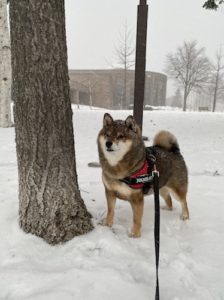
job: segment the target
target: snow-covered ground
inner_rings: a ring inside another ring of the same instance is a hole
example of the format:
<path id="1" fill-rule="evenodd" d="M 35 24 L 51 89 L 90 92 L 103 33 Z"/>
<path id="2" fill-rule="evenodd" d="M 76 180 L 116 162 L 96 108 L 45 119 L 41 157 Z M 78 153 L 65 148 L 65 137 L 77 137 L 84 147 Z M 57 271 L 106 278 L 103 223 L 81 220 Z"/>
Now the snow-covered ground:
<path id="1" fill-rule="evenodd" d="M 82 195 L 89 210 L 92 214 L 95 228 L 91 233 L 78 237 L 63 245 L 50 246 L 37 237 L 25 233 L 18 227 L 18 192 L 14 129 L 0 129 L 0 300 L 137 300 L 153 300 L 155 292 L 155 266 L 153 233 L 154 215 L 153 197 L 145 198 L 145 207 L 141 239 L 132 239 L 127 236 L 132 220 L 132 212 L 128 203 L 118 200 L 116 208 L 115 221 L 112 229 L 100 226 L 99 222 L 106 214 L 106 204 L 100 168 L 88 168 L 88 162 L 98 160 L 97 155 L 96 137 L 102 123 L 103 110 L 88 110 L 74 110 L 74 119 L 76 154 L 79 182 Z M 161 129 L 171 130 L 177 137 L 188 166 L 190 181 L 188 199 L 191 220 L 184 222 L 179 219 L 180 207 L 178 202 L 174 201 L 174 212 L 161 211 L 161 227 L 160 278 L 160 292 L 162 300 L 224 300 L 224 294 L 224 144 L 224 113 L 189 113 L 165 111 L 147 111 L 144 115 L 144 127 L 143 134 L 150 137 L 149 146 L 155 133 Z M 115 118 L 124 118 L 131 112 L 110 111 Z"/>

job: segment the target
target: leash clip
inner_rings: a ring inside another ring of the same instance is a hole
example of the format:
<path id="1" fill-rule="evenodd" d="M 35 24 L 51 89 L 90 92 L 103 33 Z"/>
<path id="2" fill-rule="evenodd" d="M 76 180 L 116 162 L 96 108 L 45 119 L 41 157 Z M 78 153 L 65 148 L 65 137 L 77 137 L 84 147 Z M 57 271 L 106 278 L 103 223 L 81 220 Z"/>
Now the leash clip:
<path id="1" fill-rule="evenodd" d="M 159 176 L 159 172 L 156 167 L 156 164 L 154 164 L 152 172 L 152 175 L 154 178 L 155 174 L 158 178 Z"/>

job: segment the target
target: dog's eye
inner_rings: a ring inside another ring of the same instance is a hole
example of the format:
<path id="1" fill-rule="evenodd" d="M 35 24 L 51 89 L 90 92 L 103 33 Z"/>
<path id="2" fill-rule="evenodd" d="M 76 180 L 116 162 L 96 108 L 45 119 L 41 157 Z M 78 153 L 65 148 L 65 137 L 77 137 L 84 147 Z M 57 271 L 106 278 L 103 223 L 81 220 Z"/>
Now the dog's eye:
<path id="1" fill-rule="evenodd" d="M 107 133 L 104 135 L 108 138 L 111 136 L 109 135 L 111 134 Z"/>
<path id="2" fill-rule="evenodd" d="M 117 138 L 119 139 L 123 139 L 124 137 L 124 135 L 120 134 L 119 134 Z"/>

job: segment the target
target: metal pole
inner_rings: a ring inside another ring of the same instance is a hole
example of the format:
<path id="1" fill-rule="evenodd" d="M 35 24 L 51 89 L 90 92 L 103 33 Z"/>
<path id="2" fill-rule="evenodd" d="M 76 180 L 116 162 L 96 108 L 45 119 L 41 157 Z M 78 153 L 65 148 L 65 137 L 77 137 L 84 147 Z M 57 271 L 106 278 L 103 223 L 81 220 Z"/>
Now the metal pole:
<path id="1" fill-rule="evenodd" d="M 138 125 L 142 128 L 143 114 L 144 93 L 145 81 L 145 75 L 146 53 L 146 49 L 147 31 L 147 27 L 148 9 L 147 0 L 140 0 L 140 4 L 138 6 L 137 24 L 136 47 L 135 71 L 135 78 L 134 101 L 134 117 Z"/>

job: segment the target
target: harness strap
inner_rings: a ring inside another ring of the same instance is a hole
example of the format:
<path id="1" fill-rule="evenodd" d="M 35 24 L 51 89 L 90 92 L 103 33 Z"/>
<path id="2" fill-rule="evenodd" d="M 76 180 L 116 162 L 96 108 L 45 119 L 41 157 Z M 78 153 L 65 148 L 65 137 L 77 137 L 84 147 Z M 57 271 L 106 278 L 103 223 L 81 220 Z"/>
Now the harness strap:
<path id="1" fill-rule="evenodd" d="M 143 187 L 143 183 L 144 184 L 148 182 L 152 182 L 153 180 L 153 176 L 151 175 L 145 174 L 147 175 L 141 175 L 137 177 L 126 177 L 122 179 L 119 180 L 131 186 L 132 188 L 132 184 L 133 185 L 137 185 L 141 184 L 141 186 L 137 187 L 133 187 L 134 188 L 139 188 Z"/>

